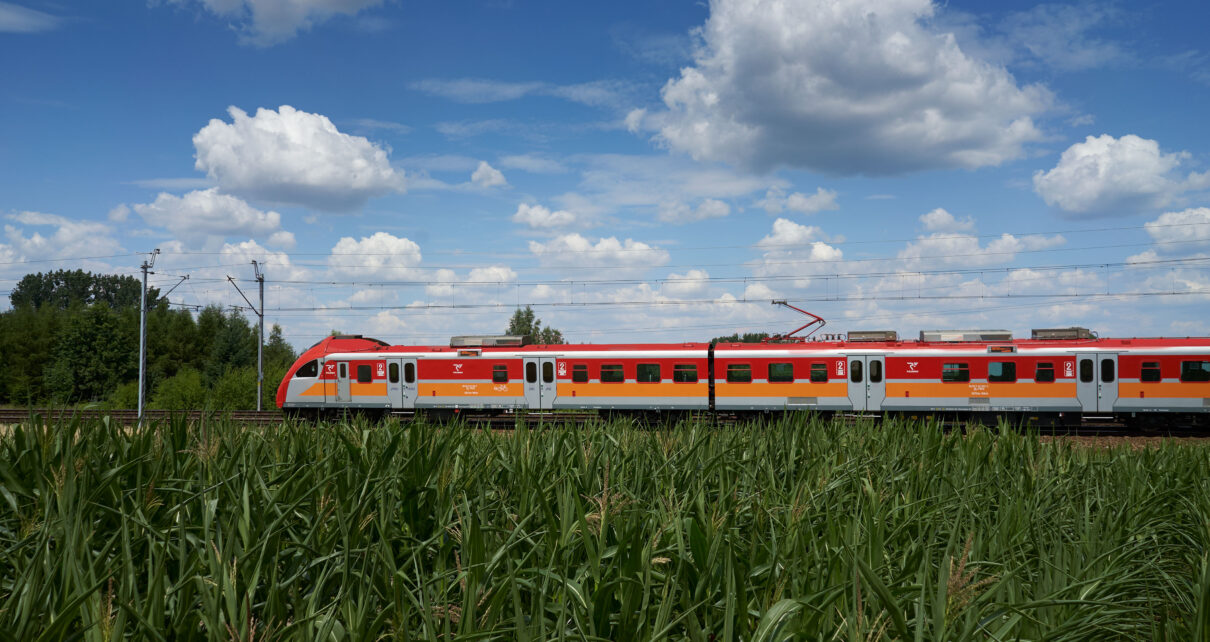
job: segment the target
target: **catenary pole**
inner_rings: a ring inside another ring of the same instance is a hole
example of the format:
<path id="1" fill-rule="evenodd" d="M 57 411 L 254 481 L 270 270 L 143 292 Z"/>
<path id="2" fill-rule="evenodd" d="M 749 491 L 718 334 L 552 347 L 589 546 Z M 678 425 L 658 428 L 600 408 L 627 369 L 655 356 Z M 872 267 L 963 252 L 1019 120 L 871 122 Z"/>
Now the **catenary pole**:
<path id="1" fill-rule="evenodd" d="M 259 335 L 258 350 L 257 406 L 258 411 L 262 410 L 263 360 L 264 298 L 263 288 L 264 284 L 264 275 L 260 270 L 258 262 L 254 260 L 253 265 L 260 292 L 260 307 L 254 306 L 232 277 L 228 275 L 227 279 L 248 304 L 248 308 L 258 315 L 258 331 Z"/>
<path id="2" fill-rule="evenodd" d="M 147 283 L 149 271 L 154 265 L 155 259 L 160 252 L 157 247 L 150 256 L 150 260 L 146 260 L 141 264 L 142 276 L 142 286 L 140 300 L 139 362 L 138 385 L 138 406 L 137 411 L 138 421 L 141 426 L 144 417 L 145 395 L 146 347 Z"/>

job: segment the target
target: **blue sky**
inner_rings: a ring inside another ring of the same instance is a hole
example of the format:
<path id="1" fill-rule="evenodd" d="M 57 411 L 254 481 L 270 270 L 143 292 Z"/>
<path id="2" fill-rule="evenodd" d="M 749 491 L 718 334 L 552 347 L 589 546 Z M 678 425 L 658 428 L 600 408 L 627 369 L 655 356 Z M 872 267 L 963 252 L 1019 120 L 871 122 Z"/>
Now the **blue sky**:
<path id="1" fill-rule="evenodd" d="M 267 321 L 281 323 L 293 344 L 305 347 L 334 328 L 399 342 L 442 343 L 452 334 L 500 332 L 517 304 L 534 304 L 542 319 L 578 342 L 699 340 L 736 331 L 792 329 L 800 319 L 768 301 L 785 298 L 830 320 L 827 332 L 866 329 L 1007 328 L 1026 336 L 1030 327 L 1085 325 L 1107 335 L 1207 335 L 1210 294 L 1210 52 L 1201 33 L 1210 12 L 1202 2 L 933 4 L 923 0 L 647 2 L 398 2 L 390 0 L 162 0 L 101 3 L 0 0 L 0 293 L 26 273 L 63 268 L 134 274 L 146 251 L 161 248 L 153 283 L 165 288 L 191 275 L 169 298 L 175 305 L 242 304 L 224 277 L 252 278 L 251 259 L 265 266 Z"/>

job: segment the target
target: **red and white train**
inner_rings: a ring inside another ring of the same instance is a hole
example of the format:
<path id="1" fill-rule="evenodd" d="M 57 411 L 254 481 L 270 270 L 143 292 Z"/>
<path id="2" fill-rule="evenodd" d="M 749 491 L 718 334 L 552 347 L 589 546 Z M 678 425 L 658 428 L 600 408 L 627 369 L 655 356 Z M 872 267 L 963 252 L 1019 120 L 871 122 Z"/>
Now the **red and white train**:
<path id="1" fill-rule="evenodd" d="M 1005 416 L 1037 423 L 1077 423 L 1090 418 L 1146 425 L 1150 423 L 1200 425 L 1210 421 L 1210 338 L 1098 338 L 1082 327 L 1033 331 L 1031 339 L 1013 339 L 1007 331 L 923 331 L 919 340 L 901 340 L 892 332 L 852 332 L 841 339 L 782 344 L 702 343 L 592 345 L 525 345 L 521 337 L 455 337 L 449 346 L 395 346 L 359 336 L 329 336 L 306 351 L 291 368 L 277 391 L 276 404 L 286 412 L 317 415 L 331 411 L 398 412 L 425 411 L 432 413 L 537 409 L 567 409 L 633 412 L 707 411 L 724 413 L 775 412 L 802 410 L 984 417 Z"/>

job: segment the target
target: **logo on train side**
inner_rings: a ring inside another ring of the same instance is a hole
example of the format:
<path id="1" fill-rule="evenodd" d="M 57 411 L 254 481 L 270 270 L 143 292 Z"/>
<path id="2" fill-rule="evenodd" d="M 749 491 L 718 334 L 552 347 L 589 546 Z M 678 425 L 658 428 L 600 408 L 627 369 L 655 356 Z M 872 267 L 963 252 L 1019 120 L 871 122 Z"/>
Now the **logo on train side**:
<path id="1" fill-rule="evenodd" d="M 454 373 L 455 374 L 463 374 L 462 369 L 463 364 L 461 363 L 453 363 Z"/>
<path id="2" fill-rule="evenodd" d="M 918 373 L 917 367 L 919 362 L 907 362 L 908 368 L 908 373 Z"/>

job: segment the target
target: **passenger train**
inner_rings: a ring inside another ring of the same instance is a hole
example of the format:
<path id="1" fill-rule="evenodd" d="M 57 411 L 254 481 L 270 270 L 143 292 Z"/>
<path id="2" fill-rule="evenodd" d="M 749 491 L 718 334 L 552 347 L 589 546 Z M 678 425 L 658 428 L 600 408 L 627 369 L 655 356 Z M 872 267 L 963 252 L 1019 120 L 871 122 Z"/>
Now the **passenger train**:
<path id="1" fill-rule="evenodd" d="M 902 340 L 892 331 L 851 332 L 828 340 L 787 343 L 695 343 L 591 345 L 528 345 L 524 337 L 504 336 L 453 337 L 449 346 L 394 346 L 358 335 L 329 336 L 305 351 L 288 372 L 277 392 L 276 405 L 290 414 L 319 416 L 353 410 L 373 414 L 423 411 L 432 414 L 569 409 L 621 413 L 665 414 L 710 412 L 736 415 L 804 410 L 865 414 L 940 415 L 993 421 L 999 417 L 1038 424 L 1079 424 L 1090 420 L 1122 422 L 1137 426 L 1206 425 L 1210 415 L 1210 338 L 1099 338 L 1085 328 L 1035 329 L 1029 339 L 1015 339 L 1006 331 L 924 331 L 916 340 Z"/>

